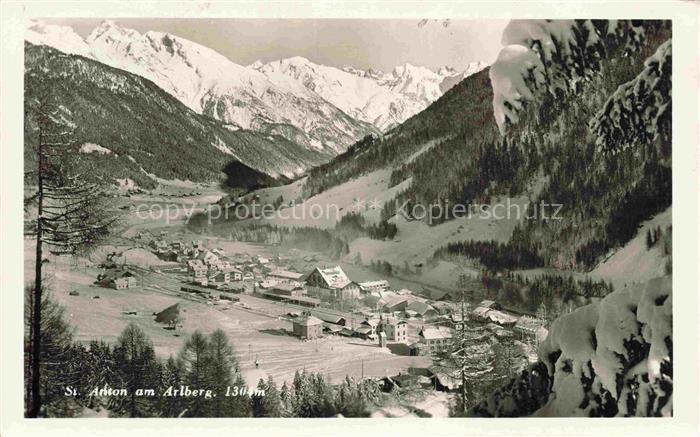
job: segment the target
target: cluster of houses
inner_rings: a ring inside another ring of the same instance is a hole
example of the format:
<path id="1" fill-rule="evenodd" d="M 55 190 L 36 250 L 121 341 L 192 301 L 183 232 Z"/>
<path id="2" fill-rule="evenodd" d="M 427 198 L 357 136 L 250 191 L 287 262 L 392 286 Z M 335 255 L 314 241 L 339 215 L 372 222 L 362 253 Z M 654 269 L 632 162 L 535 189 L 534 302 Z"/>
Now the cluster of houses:
<path id="1" fill-rule="evenodd" d="M 137 280 L 135 275 L 129 270 L 121 268 L 113 268 L 105 271 L 105 273 L 98 275 L 96 283 L 102 287 L 118 289 L 123 289 L 132 288 L 137 286 Z"/>
<path id="2" fill-rule="evenodd" d="M 104 273 L 99 274 L 95 283 L 101 287 L 117 289 L 125 289 L 132 288 L 137 286 L 137 278 L 133 271 L 128 268 L 123 262 L 120 262 L 121 255 L 116 252 L 112 252 L 106 256 L 106 261 L 99 265 L 100 268 L 104 269 Z"/>
<path id="3" fill-rule="evenodd" d="M 425 322 L 428 322 L 449 311 L 451 307 L 448 305 L 436 307 L 429 299 L 415 294 L 411 290 L 404 289 L 397 291 L 393 291 L 386 289 L 369 292 L 363 298 L 363 303 L 373 310 L 379 312 L 390 313 L 407 317 L 419 319 Z"/>
<path id="4" fill-rule="evenodd" d="M 386 347 L 387 342 L 400 343 L 408 343 L 408 325 L 406 321 L 393 317 L 388 317 L 368 318 L 358 323 L 353 318 L 346 318 L 334 312 L 325 310 L 312 309 L 299 314 L 290 314 L 293 327 L 293 334 L 305 340 L 312 340 L 321 337 L 325 334 L 334 334 L 349 337 L 356 337 L 369 340 L 379 340 L 379 347 Z"/>
<path id="5" fill-rule="evenodd" d="M 454 331 L 464 327 L 449 291 L 423 289 L 419 295 L 408 289 L 391 290 L 388 280 L 357 282 L 350 279 L 339 265 L 323 267 L 317 265 L 318 260 L 312 256 L 290 258 L 282 255 L 271 258 L 258 255 L 251 257 L 244 254 L 226 255 L 221 248 L 208 248 L 201 239 L 186 244 L 179 241 L 165 242 L 162 237 L 151 239 L 148 245 L 161 259 L 170 259 L 185 263 L 191 283 L 197 286 L 237 292 L 244 290 L 244 281 L 252 285 L 252 291 L 257 297 L 308 307 L 304 312 L 290 312 L 294 335 L 308 341 L 329 334 L 361 338 L 376 341 L 382 346 L 389 342 L 407 344 L 412 354 L 435 354 L 446 350 L 451 344 Z M 496 301 L 484 300 L 467 314 L 471 320 L 483 322 L 496 337 L 512 336 L 515 332 L 523 338 L 542 340 L 547 332 L 542 321 L 534 317 L 506 312 Z M 367 309 L 361 313 L 364 318 L 321 307 L 322 301 L 337 300 L 359 302 Z M 116 288 L 128 288 L 135 280 L 131 275 L 120 273 L 111 273 L 102 278 Z M 418 333 L 418 342 L 409 344 L 407 319 L 417 321 L 423 326 Z"/>
<path id="6" fill-rule="evenodd" d="M 493 323 L 503 328 L 508 328 L 520 335 L 521 339 L 534 339 L 539 342 L 545 339 L 548 332 L 545 326 L 545 321 L 539 319 L 528 315 L 517 315 L 503 310 L 500 304 L 492 300 L 484 300 L 471 311 L 471 315 L 474 319 Z"/>
<path id="7" fill-rule="evenodd" d="M 543 320 L 527 315 L 516 315 L 503 310 L 499 304 L 491 300 L 484 300 L 466 315 L 470 321 L 481 322 L 493 342 L 497 342 L 505 338 L 512 338 L 517 335 L 524 341 L 528 343 L 538 343 L 544 340 L 548 333 Z M 466 324 L 461 315 L 453 312 L 450 316 L 447 326 L 437 324 L 424 326 L 419 333 L 419 342 L 411 345 L 411 354 L 419 355 L 426 354 L 436 354 L 449 350 L 455 332 L 465 328 Z"/>

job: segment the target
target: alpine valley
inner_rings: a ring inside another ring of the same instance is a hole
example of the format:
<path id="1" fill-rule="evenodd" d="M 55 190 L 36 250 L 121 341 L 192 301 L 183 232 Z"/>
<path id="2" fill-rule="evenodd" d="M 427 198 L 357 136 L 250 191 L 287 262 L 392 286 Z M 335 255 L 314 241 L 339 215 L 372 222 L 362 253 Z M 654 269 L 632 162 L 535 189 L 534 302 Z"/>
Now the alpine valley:
<path id="1" fill-rule="evenodd" d="M 469 414 L 483 416 L 553 415 L 558 416 L 670 415 L 672 407 L 672 340 L 670 331 L 671 303 L 671 36 L 669 22 L 610 20 L 512 20 L 503 33 L 503 48 L 492 67 L 461 80 L 425 109 L 379 137 L 367 137 L 328 163 L 312 169 L 291 185 L 259 190 L 247 198 L 290 206 L 293 211 L 280 218 L 257 220 L 254 234 L 237 234 L 229 220 L 207 228 L 209 232 L 255 239 L 288 238 L 286 228 L 319 226 L 340 241 L 327 247 L 334 257 L 369 267 L 381 275 L 417 282 L 427 290 L 434 288 L 466 290 L 472 302 L 495 300 L 513 311 L 533 314 L 543 307 L 554 321 L 539 350 L 539 361 L 497 390 L 485 387 Z M 256 66 L 262 71 L 304 77 L 311 67 L 289 61 Z M 494 208 L 488 219 L 451 213 L 447 206 L 478 204 Z M 325 208 L 338 205 L 343 215 L 312 221 L 301 212 Z M 496 220 L 495 206 L 526 211 L 527 218 L 510 215 Z M 537 207 L 543 205 L 561 205 L 558 217 L 537 215 Z M 325 82 L 316 84 L 321 93 L 330 92 Z M 337 104 L 357 108 L 350 101 Z"/>
<path id="2" fill-rule="evenodd" d="M 105 185 L 121 184 L 122 191 L 107 199 L 126 215 L 125 223 L 87 256 L 77 252 L 45 262 L 56 295 L 83 343 L 56 355 L 55 375 L 88 363 L 100 382 L 132 383 L 144 374 L 129 356 L 131 338 L 141 338 L 154 385 L 180 386 L 208 380 L 220 388 L 236 384 L 257 390 L 225 407 L 218 399 L 128 400 L 119 403 L 47 394 L 48 414 L 70 416 L 105 411 L 116 417 L 226 417 L 673 416 L 672 73 L 672 29 L 670 20 L 575 20 L 511 20 L 503 30 L 500 50 L 493 64 L 475 63 L 462 72 L 445 66 L 437 71 L 405 63 L 387 71 L 321 65 L 299 56 L 241 66 L 204 46 L 167 33 L 140 33 L 105 20 L 85 38 L 66 27 L 33 21 L 27 30 L 25 48 L 25 166 L 42 173 L 42 124 L 72 133 L 79 150 L 74 160 Z M 38 207 L 37 219 L 24 221 L 36 232 L 40 257 L 43 231 L 63 246 L 80 232 L 58 226 Z M 178 202 L 197 212 L 177 220 L 137 216 L 138 207 L 155 204 L 162 212 Z M 28 251 L 24 271 L 40 279 L 43 264 Z M 56 196 L 66 198 L 65 181 L 51 173 Z"/>
<path id="3" fill-rule="evenodd" d="M 147 118 L 159 116 L 155 107 L 130 109 L 113 115 L 131 127 L 122 136 L 139 135 L 140 141 L 128 141 L 125 137 L 115 143 L 103 144 L 101 131 L 80 139 L 114 151 L 113 158 L 129 155 L 132 164 L 121 162 L 120 167 L 130 167 L 129 178 L 140 165 L 149 174 L 166 179 L 178 178 L 206 182 L 226 165 L 226 156 L 273 178 L 284 177 L 293 178 L 309 168 L 328 161 L 365 136 L 378 136 L 424 109 L 460 79 L 485 67 L 485 63 L 477 62 L 461 73 L 446 66 L 437 72 L 407 64 L 397 67 L 390 73 L 323 66 L 299 57 L 263 64 L 258 62 L 246 67 L 235 63 L 211 49 L 171 34 L 150 31 L 143 34 L 120 26 L 112 20 L 105 20 L 84 39 L 68 27 L 33 21 L 27 29 L 27 74 L 38 80 L 62 78 L 65 92 L 84 95 L 81 100 L 74 95 L 61 97 L 74 105 L 65 105 L 67 117 L 91 117 L 88 101 L 96 94 L 85 91 L 96 86 L 104 93 L 116 92 L 116 99 L 172 105 L 175 112 L 199 124 L 194 130 L 206 135 L 206 141 L 191 134 L 175 135 L 176 131 L 186 127 L 176 121 L 159 123 L 161 141 L 143 141 L 148 134 L 141 130 L 154 127 Z M 172 160 L 194 153 L 201 155 L 193 164 L 169 166 L 169 170 L 162 170 L 137 155 L 161 156 L 156 150 L 167 143 L 170 150 L 190 149 L 184 154 L 176 153 Z M 175 103 L 140 79 L 146 79 L 181 103 L 186 108 L 177 108 Z M 130 90 L 109 86 L 117 74 Z M 138 87 L 146 87 L 158 96 L 139 95 Z M 37 48 L 31 46 L 49 46 L 63 53 Z M 73 69 L 82 72 L 82 77 L 66 73 Z M 140 184 L 153 185 L 139 176 Z M 101 129 L 105 124 L 97 123 L 93 129 Z M 37 90 L 28 88 L 30 98 Z M 120 119 L 135 116 L 138 121 Z"/>

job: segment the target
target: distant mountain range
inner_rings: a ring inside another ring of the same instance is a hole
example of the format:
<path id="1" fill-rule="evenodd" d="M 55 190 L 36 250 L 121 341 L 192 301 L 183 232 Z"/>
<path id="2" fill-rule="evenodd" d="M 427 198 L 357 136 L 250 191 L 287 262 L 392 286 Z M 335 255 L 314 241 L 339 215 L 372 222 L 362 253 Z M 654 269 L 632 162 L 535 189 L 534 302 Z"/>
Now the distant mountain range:
<path id="1" fill-rule="evenodd" d="M 246 67 L 235 63 L 211 49 L 171 34 L 150 31 L 142 34 L 135 30 L 122 27 L 110 20 L 105 20 L 84 39 L 69 27 L 32 22 L 25 33 L 26 40 L 36 45 L 47 45 L 69 54 L 77 54 L 149 79 L 195 112 L 220 120 L 232 127 L 279 135 L 303 146 L 332 156 L 345 151 L 347 147 L 368 134 L 378 134 L 397 125 L 425 108 L 461 79 L 484 68 L 484 63 L 475 63 L 462 73 L 450 68 L 442 68 L 437 72 L 407 64 L 397 67 L 390 73 L 357 70 L 350 67 L 341 69 L 316 64 L 304 58 L 294 57 L 264 64 L 257 62 Z"/>
<path id="2" fill-rule="evenodd" d="M 317 94 L 354 118 L 371 124 L 382 132 L 396 126 L 424 109 L 460 80 L 485 68 L 486 64 L 482 62 L 473 63 L 465 72 L 459 72 L 448 67 L 441 68 L 436 72 L 424 67 L 415 66 L 407 63 L 396 67 L 388 73 L 370 69 L 366 71 L 347 66 L 342 69 L 316 64 L 302 57 L 293 57 L 263 64 L 259 61 L 248 66 L 265 74 L 270 81 L 281 84 L 291 79 Z"/>
<path id="3" fill-rule="evenodd" d="M 70 55 L 46 46 L 37 46 L 27 43 L 25 49 L 25 163 L 30 168 L 34 158 L 32 151 L 37 142 L 36 109 L 40 98 L 50 92 L 57 103 L 55 110 L 65 123 L 74 127 L 74 141 L 83 146 L 78 157 L 87 174 L 110 183 L 130 179 L 142 187 L 155 186 L 160 179 L 172 180 L 176 179 L 206 182 L 226 181 L 230 186 L 246 188 L 272 185 L 289 180 L 284 176 L 294 176 L 308 167 L 328 161 L 333 155 L 322 150 L 306 148 L 281 136 L 240 129 L 193 111 L 150 81 L 139 76 L 78 55 Z"/>

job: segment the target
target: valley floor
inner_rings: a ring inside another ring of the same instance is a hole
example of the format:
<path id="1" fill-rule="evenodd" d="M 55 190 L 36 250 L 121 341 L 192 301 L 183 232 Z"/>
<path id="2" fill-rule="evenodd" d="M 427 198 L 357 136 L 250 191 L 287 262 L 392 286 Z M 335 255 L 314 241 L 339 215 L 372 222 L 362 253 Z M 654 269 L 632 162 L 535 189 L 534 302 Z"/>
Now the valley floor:
<path id="1" fill-rule="evenodd" d="M 86 343 L 92 340 L 102 340 L 112 343 L 129 323 L 135 323 L 152 339 L 157 355 L 165 358 L 178 353 L 188 335 L 197 330 L 207 334 L 219 328 L 227 334 L 237 353 L 240 366 L 248 386 L 254 387 L 261 378 L 273 377 L 277 384 L 290 383 L 296 370 L 322 373 L 330 382 L 338 383 L 347 375 L 355 377 L 379 377 L 396 375 L 412 367 L 426 367 L 432 364 L 430 357 L 397 355 L 371 341 L 333 336 L 304 342 L 291 335 L 291 323 L 285 316 L 291 307 L 242 293 L 239 303 L 207 301 L 180 291 L 182 277 L 164 271 L 179 264 L 163 262 L 134 239 L 139 232 L 148 231 L 155 235 L 164 231 L 184 241 L 206 238 L 210 247 L 220 247 L 228 254 L 242 253 L 272 257 L 280 251 L 279 247 L 231 241 L 224 238 L 190 233 L 184 226 L 184 216 L 176 218 L 139 218 L 133 206 L 143 204 L 166 206 L 178 202 L 186 203 L 194 211 L 203 209 L 223 194 L 214 189 L 199 191 L 197 195 L 182 196 L 182 189 L 188 190 L 193 187 L 171 186 L 170 191 L 118 199 L 128 212 L 122 231 L 104 246 L 93 252 L 89 258 L 51 258 L 46 268 L 53 298 L 65 307 L 67 320 L 75 329 L 75 340 Z M 365 259 L 384 259 L 396 265 L 423 259 L 440 242 L 470 239 L 504 239 L 512 230 L 514 223 L 477 220 L 472 225 L 454 221 L 428 229 L 422 223 L 402 221 L 395 241 L 383 241 L 361 238 L 351 243 L 351 253 L 338 263 L 354 281 L 385 279 L 367 267 L 352 262 L 357 252 Z M 656 252 L 646 250 L 643 239 L 647 228 L 670 225 L 670 209 L 642 226 L 636 237 L 624 248 L 603 262 L 589 276 L 613 281 L 617 287 L 633 279 L 644 280 L 657 274 L 659 262 Z M 407 289 L 421 291 L 424 287 L 455 291 L 457 274 L 467 272 L 478 278 L 479 270 L 460 267 L 450 262 L 441 261 L 419 273 L 404 273 L 388 278 L 392 289 Z M 93 284 L 101 270 L 96 266 L 112 251 L 121 252 L 129 264 L 138 266 L 138 287 L 121 290 L 102 288 Z M 434 416 L 447 416 L 449 400 L 444 393 L 430 392 L 409 402 L 399 401 L 375 412 L 378 417 L 412 416 L 417 408 Z M 184 316 L 183 327 L 171 331 L 154 321 L 154 314 L 175 303 L 180 303 Z M 25 242 L 25 274 L 29 281 L 34 272 L 34 241 L 28 238 Z M 517 272 L 529 277 L 552 272 L 543 268 Z M 572 272 L 555 273 L 583 278 L 584 274 Z M 275 188 L 265 195 L 274 197 L 281 189 Z M 344 196 L 345 202 L 353 199 L 350 193 Z"/>

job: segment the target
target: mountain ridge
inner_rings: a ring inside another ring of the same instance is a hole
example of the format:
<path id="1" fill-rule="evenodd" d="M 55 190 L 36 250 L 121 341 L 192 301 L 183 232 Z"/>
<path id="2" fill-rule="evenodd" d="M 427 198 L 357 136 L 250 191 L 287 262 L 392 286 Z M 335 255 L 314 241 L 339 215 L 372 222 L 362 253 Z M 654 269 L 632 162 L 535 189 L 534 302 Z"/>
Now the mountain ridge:
<path id="1" fill-rule="evenodd" d="M 300 56 L 297 56 L 264 63 L 257 61 L 250 66 L 264 73 L 273 82 L 284 77 L 290 77 L 302 84 L 353 117 L 372 124 L 384 132 L 396 126 L 426 108 L 460 80 L 486 68 L 486 64 L 482 62 L 473 63 L 463 72 L 444 67 L 435 72 L 427 68 L 406 63 L 395 67 L 391 72 L 387 73 L 372 69 L 365 71 L 350 67 L 340 69 L 318 64 Z"/>
<path id="2" fill-rule="evenodd" d="M 90 150 L 108 150 L 112 153 L 82 153 L 79 158 L 102 178 L 121 179 L 130 178 L 145 187 L 157 184 L 149 174 L 164 179 L 186 179 L 197 182 L 222 181 L 224 169 L 229 162 L 236 161 L 249 168 L 245 173 L 255 180 L 250 186 L 264 186 L 294 177 L 303 171 L 309 163 L 319 164 L 331 158 L 330 154 L 304 148 L 277 135 L 267 135 L 230 126 L 212 118 L 197 114 L 148 79 L 82 56 L 66 54 L 53 48 L 25 43 L 26 116 L 25 121 L 25 160 L 32 160 L 31 148 L 35 141 L 34 113 L 38 97 L 47 93 L 54 96 L 67 120 L 76 125 L 75 142 L 95 145 Z"/>
<path id="3" fill-rule="evenodd" d="M 341 153 L 350 145 L 368 134 L 378 134 L 395 126 L 424 109 L 463 77 L 479 71 L 487 65 L 482 62 L 473 63 L 463 72 L 443 67 L 437 72 L 407 64 L 395 67 L 391 73 L 342 69 L 320 65 L 298 56 L 265 63 L 258 61 L 246 66 L 239 65 L 212 49 L 169 33 L 149 31 L 142 34 L 135 30 L 122 27 L 112 20 L 103 20 L 84 40 L 69 27 L 48 24 L 34 20 L 27 29 L 25 38 L 33 44 L 50 46 L 65 52 L 85 56 L 148 78 L 192 109 L 242 128 L 266 131 L 272 123 L 293 126 L 298 130 L 290 140 L 299 142 L 307 148 L 326 149 L 336 154 Z M 301 82 L 293 75 L 273 71 L 273 64 L 292 63 L 304 64 L 325 74 Z M 338 82 L 338 76 L 345 87 L 340 95 L 325 91 L 333 83 Z M 356 89 L 348 89 L 354 78 Z"/>
<path id="4" fill-rule="evenodd" d="M 35 24 L 28 29 L 26 37 L 29 42 L 51 46 L 60 50 L 86 56 L 103 63 L 149 79 L 194 111 L 244 129 L 265 131 L 272 124 L 295 126 L 294 139 L 305 147 L 332 154 L 340 153 L 357 139 L 377 131 L 371 125 L 354 119 L 313 93 L 292 81 L 272 83 L 263 74 L 235 63 L 212 49 L 169 33 L 149 31 L 142 34 L 135 30 L 122 27 L 110 20 L 105 20 L 92 31 L 82 44 L 78 42 L 80 37 L 59 26 L 48 26 L 43 34 L 41 24 Z M 64 35 L 71 35 L 69 45 L 64 44 Z"/>

